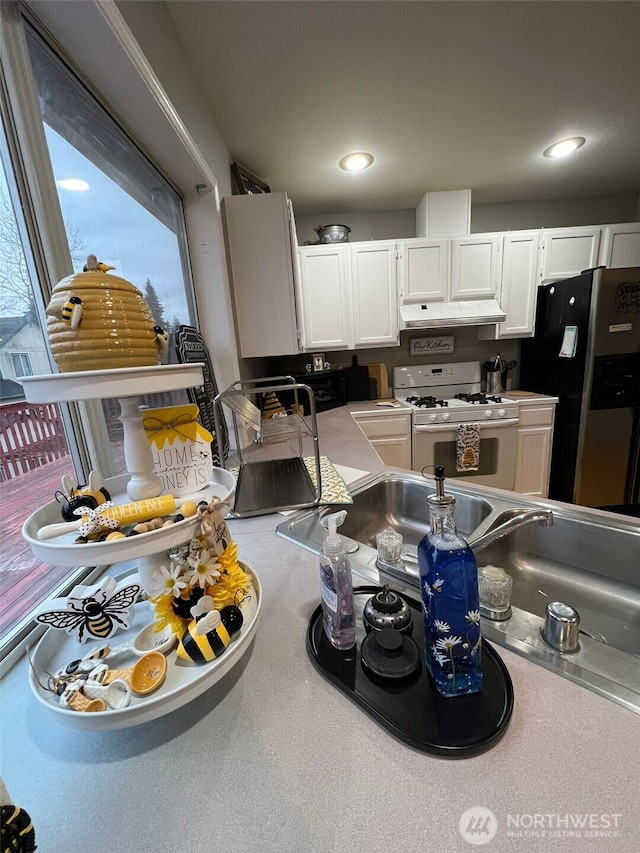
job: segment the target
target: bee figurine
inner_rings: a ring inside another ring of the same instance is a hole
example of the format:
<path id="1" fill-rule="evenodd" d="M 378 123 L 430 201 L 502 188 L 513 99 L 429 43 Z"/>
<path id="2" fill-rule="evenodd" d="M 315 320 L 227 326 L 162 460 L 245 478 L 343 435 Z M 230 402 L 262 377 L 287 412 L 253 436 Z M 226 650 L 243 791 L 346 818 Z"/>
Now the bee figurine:
<path id="1" fill-rule="evenodd" d="M 176 653 L 178 658 L 198 664 L 209 662 L 221 656 L 243 625 L 243 613 L 237 605 L 227 605 L 219 611 L 213 610 L 197 619 L 192 620 L 180 639 Z"/>
<path id="2" fill-rule="evenodd" d="M 167 351 L 169 347 L 169 336 L 167 332 L 159 325 L 155 325 L 153 330 L 155 337 L 155 344 L 161 354 L 162 353 Z"/>
<path id="3" fill-rule="evenodd" d="M 66 599 L 55 599 L 45 603 L 35 617 L 37 622 L 55 628 L 64 630 L 69 634 L 77 633 L 78 642 L 83 643 L 90 638 L 104 640 L 111 636 L 120 628 L 128 628 L 133 609 L 142 588 L 137 584 L 128 584 L 116 589 L 116 581 L 112 578 L 106 578 L 102 584 L 95 587 L 76 586 Z"/>
<path id="4" fill-rule="evenodd" d="M 78 328 L 82 317 L 83 308 L 82 307 L 82 300 L 77 296 L 71 296 L 64 304 L 61 311 L 62 320 L 74 330 Z"/>
<path id="5" fill-rule="evenodd" d="M 57 502 L 62 503 L 61 514 L 64 521 L 77 521 L 76 509 L 80 508 L 95 509 L 100 505 L 111 499 L 110 493 L 104 488 L 102 475 L 97 471 L 90 471 L 87 485 L 79 486 L 74 478 L 66 475 L 62 477 L 63 492 L 58 491 L 55 495 Z"/>

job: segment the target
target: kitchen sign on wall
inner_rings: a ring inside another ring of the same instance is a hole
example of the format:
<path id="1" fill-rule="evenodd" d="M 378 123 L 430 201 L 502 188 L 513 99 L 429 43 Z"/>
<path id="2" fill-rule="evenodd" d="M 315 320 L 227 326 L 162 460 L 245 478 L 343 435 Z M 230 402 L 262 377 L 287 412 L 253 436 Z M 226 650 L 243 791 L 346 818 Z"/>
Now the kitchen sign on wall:
<path id="1" fill-rule="evenodd" d="M 439 336 L 435 337 L 414 338 L 409 341 L 409 354 L 412 356 L 426 356 L 448 354 L 454 352 L 454 336 Z"/>

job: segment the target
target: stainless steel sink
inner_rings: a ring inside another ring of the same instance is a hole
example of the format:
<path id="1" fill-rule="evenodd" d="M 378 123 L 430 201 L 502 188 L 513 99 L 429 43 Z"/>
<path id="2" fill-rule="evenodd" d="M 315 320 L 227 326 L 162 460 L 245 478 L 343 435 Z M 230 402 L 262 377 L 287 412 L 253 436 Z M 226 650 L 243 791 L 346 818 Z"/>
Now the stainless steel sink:
<path id="1" fill-rule="evenodd" d="M 354 503 L 352 507 L 346 507 L 348 511 L 347 517 L 340 529 L 340 534 L 375 548 L 376 544 L 376 535 L 382 528 L 390 526 L 403 535 L 405 544 L 415 549 L 428 530 L 427 496 L 435 491 L 434 482 L 421 477 L 383 476 L 376 478 L 366 487 L 354 494 Z M 458 529 L 466 538 L 492 513 L 492 505 L 485 499 L 469 495 L 458 495 L 456 502 L 456 521 Z"/>
<path id="2" fill-rule="evenodd" d="M 472 546 L 478 542 L 476 556 L 479 567 L 490 564 L 503 567 L 513 578 L 511 618 L 499 623 L 482 617 L 483 635 L 489 640 L 502 645 L 640 714 L 640 524 L 634 519 L 477 486 L 468 487 L 459 481 L 447 481 L 445 489 L 456 497 L 456 518 L 459 529 Z M 391 469 L 365 478 L 352 486 L 353 506 L 347 506 L 348 517 L 340 529 L 350 554 L 353 572 L 370 583 L 387 583 L 415 597 L 419 586 L 416 546 L 428 529 L 427 495 L 435 490 L 434 481 L 412 472 Z M 573 606 L 580 615 L 579 650 L 572 653 L 558 652 L 545 643 L 541 635 L 546 605 L 557 600 Z M 319 520 L 336 507 L 319 507 L 296 514 L 278 526 L 277 534 L 317 554 L 326 533 Z M 403 558 L 397 565 L 379 562 L 375 536 L 389 525 L 404 536 Z M 553 512 L 552 526 L 526 522 L 537 521 L 550 524 L 547 510 Z"/>

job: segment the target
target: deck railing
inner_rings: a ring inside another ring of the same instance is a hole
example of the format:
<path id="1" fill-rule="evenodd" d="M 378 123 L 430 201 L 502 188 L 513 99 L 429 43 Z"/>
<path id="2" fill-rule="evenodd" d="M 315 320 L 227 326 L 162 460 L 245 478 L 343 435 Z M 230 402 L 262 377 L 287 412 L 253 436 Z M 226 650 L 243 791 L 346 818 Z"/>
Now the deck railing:
<path id="1" fill-rule="evenodd" d="M 35 405 L 22 401 L 18 402 L 0 404 L 0 480 L 8 480 L 68 455 L 68 448 L 58 405 L 53 403 Z"/>

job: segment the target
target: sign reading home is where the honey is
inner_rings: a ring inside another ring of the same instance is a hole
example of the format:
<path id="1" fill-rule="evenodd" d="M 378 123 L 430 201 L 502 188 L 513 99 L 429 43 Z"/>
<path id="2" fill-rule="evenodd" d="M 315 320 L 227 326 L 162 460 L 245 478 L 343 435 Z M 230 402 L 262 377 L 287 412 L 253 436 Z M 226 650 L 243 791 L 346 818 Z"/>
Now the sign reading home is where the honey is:
<path id="1" fill-rule="evenodd" d="M 145 410 L 143 416 L 143 425 L 152 450 L 154 465 L 154 473 L 163 481 L 163 493 L 176 496 L 201 490 L 209 483 L 213 469 L 213 463 L 211 450 L 212 434 L 198 422 L 198 405 L 183 405 Z"/>

